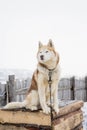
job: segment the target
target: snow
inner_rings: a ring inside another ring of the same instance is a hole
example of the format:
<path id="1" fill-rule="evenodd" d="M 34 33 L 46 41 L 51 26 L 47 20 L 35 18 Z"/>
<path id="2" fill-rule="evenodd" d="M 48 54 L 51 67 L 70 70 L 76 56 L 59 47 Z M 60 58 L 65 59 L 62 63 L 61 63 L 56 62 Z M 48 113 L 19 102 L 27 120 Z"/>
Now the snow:
<path id="1" fill-rule="evenodd" d="M 83 130 L 87 130 L 87 102 L 85 102 L 83 108 L 82 106 L 83 116 Z"/>

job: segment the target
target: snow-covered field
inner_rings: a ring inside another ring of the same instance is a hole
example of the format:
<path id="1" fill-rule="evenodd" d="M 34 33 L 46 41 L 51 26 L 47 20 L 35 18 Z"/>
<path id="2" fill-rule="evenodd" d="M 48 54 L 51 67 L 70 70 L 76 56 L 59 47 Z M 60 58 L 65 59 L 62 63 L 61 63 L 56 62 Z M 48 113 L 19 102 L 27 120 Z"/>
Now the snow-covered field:
<path id="1" fill-rule="evenodd" d="M 87 102 L 85 102 L 83 108 L 82 109 L 84 118 L 83 125 L 83 130 L 87 130 Z"/>

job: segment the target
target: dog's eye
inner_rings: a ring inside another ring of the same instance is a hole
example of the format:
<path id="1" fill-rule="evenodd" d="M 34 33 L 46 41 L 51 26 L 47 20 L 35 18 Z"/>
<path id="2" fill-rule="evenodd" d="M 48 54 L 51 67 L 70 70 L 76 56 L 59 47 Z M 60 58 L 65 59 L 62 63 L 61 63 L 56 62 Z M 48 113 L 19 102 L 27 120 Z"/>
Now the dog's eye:
<path id="1" fill-rule="evenodd" d="M 48 53 L 48 51 L 45 52 Z"/>

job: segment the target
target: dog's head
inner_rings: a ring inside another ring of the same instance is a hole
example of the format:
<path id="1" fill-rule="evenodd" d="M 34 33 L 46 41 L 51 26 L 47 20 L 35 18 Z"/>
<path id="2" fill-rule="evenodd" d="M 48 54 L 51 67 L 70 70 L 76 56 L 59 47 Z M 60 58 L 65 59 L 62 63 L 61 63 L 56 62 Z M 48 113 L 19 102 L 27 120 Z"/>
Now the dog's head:
<path id="1" fill-rule="evenodd" d="M 40 41 L 39 43 L 39 47 L 37 55 L 38 62 L 44 64 L 50 61 L 51 60 L 53 60 L 56 56 L 56 52 L 54 46 L 52 42 L 52 40 L 49 40 L 48 44 L 47 45 L 43 45 Z"/>

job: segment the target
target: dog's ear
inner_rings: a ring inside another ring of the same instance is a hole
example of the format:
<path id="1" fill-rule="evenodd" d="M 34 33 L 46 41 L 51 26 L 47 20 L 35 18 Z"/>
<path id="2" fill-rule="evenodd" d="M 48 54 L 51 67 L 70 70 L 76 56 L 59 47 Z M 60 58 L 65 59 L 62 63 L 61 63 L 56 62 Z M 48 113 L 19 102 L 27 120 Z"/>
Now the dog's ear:
<path id="1" fill-rule="evenodd" d="M 53 47 L 54 49 L 54 47 L 53 43 L 51 39 L 49 39 L 49 41 L 47 45 L 50 47 Z"/>
<path id="2" fill-rule="evenodd" d="M 40 49 L 43 45 L 39 40 L 39 47 Z"/>

